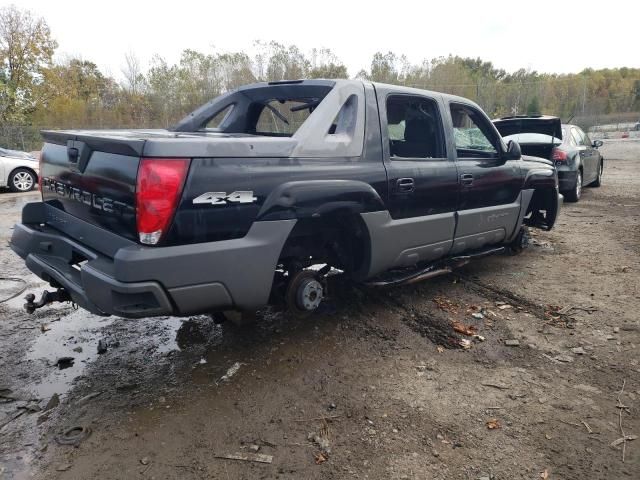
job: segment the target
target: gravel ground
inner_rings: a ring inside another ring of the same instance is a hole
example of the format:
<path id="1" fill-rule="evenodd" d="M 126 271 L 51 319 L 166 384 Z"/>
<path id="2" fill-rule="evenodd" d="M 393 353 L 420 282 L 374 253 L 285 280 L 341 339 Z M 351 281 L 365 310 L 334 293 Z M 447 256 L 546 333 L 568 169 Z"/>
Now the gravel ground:
<path id="1" fill-rule="evenodd" d="M 566 204 L 553 232 L 534 232 L 533 245 L 521 255 L 484 258 L 452 274 L 415 286 L 374 292 L 335 283 L 334 294 L 321 313 L 303 322 L 267 311 L 256 326 L 215 325 L 206 317 L 130 320 L 96 317 L 64 305 L 40 310 L 32 317 L 20 311 L 20 297 L 0 305 L 0 478 L 92 479 L 151 478 L 159 479 L 250 478 L 312 479 L 636 479 L 640 477 L 640 407 L 640 142 L 606 142 L 602 149 L 606 162 L 603 187 L 585 190 L 580 204 Z M 5 244 L 22 205 L 38 195 L 0 194 L 0 240 Z M 23 278 L 30 292 L 44 287 L 5 246 L 0 252 L 3 276 Z M 92 432 L 75 447 L 57 443 L 56 435 L 76 425 Z M 21 281 L 1 280 L 0 298 L 21 290 Z M 471 327 L 485 340 L 453 332 L 455 321 Z M 55 361 L 64 356 L 74 357 L 73 365 L 60 370 Z M 96 354 L 100 339 L 107 345 L 106 353 Z M 469 348 L 459 348 L 461 338 L 469 341 Z M 236 453 L 246 460 L 221 458 Z"/>

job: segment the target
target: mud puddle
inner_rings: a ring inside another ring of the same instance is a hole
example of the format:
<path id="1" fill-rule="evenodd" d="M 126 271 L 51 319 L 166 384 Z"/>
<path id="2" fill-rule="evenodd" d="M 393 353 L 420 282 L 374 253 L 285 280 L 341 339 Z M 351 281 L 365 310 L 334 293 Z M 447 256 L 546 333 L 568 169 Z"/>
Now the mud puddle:
<path id="1" fill-rule="evenodd" d="M 39 398 L 47 399 L 56 393 L 62 397 L 74 386 L 74 381 L 85 374 L 87 367 L 104 353 L 121 350 L 120 354 L 126 353 L 132 342 L 132 337 L 143 331 L 145 343 L 154 346 L 152 355 L 165 355 L 173 351 L 180 351 L 194 344 L 205 343 L 205 339 L 190 319 L 174 317 L 164 317 L 151 320 L 127 320 L 116 317 L 102 317 L 88 314 L 80 309 L 70 314 L 42 325 L 43 333 L 37 337 L 26 355 L 26 360 L 42 364 L 48 373 L 25 387 Z M 109 362 L 109 356 L 105 356 L 105 361 Z M 207 338 L 206 342 L 210 344 L 211 340 Z"/>

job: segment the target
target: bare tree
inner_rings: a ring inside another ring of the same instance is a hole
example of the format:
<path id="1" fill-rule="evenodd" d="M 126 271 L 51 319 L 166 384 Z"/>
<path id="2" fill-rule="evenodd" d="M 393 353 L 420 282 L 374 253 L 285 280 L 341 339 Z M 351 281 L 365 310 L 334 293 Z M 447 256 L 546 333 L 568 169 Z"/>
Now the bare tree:
<path id="1" fill-rule="evenodd" d="M 122 72 L 125 78 L 125 89 L 132 95 L 136 95 L 141 94 L 144 81 L 144 76 L 139 58 L 131 51 L 125 54 L 125 64 L 122 70 Z"/>

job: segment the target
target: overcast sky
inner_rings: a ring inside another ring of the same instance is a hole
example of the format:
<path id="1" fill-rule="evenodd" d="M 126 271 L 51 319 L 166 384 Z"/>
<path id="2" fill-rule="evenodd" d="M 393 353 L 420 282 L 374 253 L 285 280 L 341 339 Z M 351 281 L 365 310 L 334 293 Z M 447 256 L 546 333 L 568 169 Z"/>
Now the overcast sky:
<path id="1" fill-rule="evenodd" d="M 524 68 L 546 72 L 578 72 L 587 67 L 640 67 L 640 2 L 609 0 L 605 2 L 550 1 L 546 0 L 526 1 L 453 0 L 444 2 L 412 1 L 357 2 L 346 0 L 305 0 L 199 1 L 170 2 L 141 0 L 108 0 L 101 2 L 86 0 L 0 0 L 0 7 L 13 3 L 45 18 L 59 44 L 58 55 L 69 54 L 93 61 L 105 72 L 120 77 L 126 51 L 133 51 L 145 65 L 155 53 L 172 62 L 177 61 L 182 50 L 188 48 L 204 52 L 245 50 L 250 54 L 253 40 L 274 40 L 287 45 L 296 44 L 305 52 L 314 47 L 329 47 L 347 66 L 351 76 L 368 66 L 375 51 L 405 53 L 411 62 L 450 54 L 481 58 L 509 71 Z"/>

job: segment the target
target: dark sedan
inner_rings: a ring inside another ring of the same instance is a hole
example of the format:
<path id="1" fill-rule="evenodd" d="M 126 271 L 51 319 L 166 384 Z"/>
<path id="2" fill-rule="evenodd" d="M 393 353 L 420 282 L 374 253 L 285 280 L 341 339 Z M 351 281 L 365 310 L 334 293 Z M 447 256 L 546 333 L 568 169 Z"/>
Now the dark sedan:
<path id="1" fill-rule="evenodd" d="M 576 202 L 580 199 L 583 186 L 600 187 L 602 179 L 604 160 L 598 149 L 604 143 L 600 140 L 592 141 L 580 127 L 568 124 L 561 124 L 559 117 L 541 116 L 523 116 L 505 117 L 493 122 L 502 135 L 505 141 L 514 140 L 519 143 L 523 154 L 544 158 L 553 161 L 557 169 L 560 189 L 567 201 Z"/>

